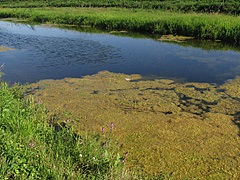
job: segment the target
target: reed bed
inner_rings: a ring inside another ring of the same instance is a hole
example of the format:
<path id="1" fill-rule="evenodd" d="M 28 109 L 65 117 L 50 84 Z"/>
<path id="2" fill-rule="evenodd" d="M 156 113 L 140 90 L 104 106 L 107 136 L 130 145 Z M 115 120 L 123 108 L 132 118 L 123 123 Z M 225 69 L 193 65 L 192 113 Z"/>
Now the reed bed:
<path id="1" fill-rule="evenodd" d="M 71 24 L 81 26 L 89 26 L 102 29 L 113 30 L 124 30 L 156 34 L 172 34 L 190 36 L 196 37 L 200 39 L 205 39 L 220 40 L 236 44 L 240 43 L 240 16 L 235 16 L 215 14 L 193 13 L 183 14 L 185 13 L 177 13 L 155 10 L 130 9 L 114 8 L 17 8 L 13 9 L 9 8 L 0 8 L 0 17 L 5 18 L 9 17 L 26 18 L 32 21 L 43 23 L 47 22 L 61 24 Z"/>

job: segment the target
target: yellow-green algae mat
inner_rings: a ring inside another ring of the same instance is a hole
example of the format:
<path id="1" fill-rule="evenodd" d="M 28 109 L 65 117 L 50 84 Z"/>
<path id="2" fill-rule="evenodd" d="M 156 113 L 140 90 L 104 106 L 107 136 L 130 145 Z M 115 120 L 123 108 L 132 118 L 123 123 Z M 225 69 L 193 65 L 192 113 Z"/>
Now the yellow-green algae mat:
<path id="1" fill-rule="evenodd" d="M 0 52 L 4 52 L 10 50 L 14 50 L 12 48 L 4 47 L 5 46 L 0 46 Z"/>
<path id="2" fill-rule="evenodd" d="M 206 83 L 178 83 L 171 80 L 159 79 L 146 81 L 142 80 L 140 75 L 128 75 L 111 73 L 107 71 L 104 71 L 92 76 L 86 76 L 82 78 L 66 78 L 62 80 L 44 80 L 31 85 L 31 91 L 35 98 L 40 100 L 44 103 L 50 114 L 54 114 L 64 121 L 67 115 L 73 122 L 77 132 L 91 131 L 100 132 L 102 127 L 107 128 L 112 121 L 114 124 L 114 137 L 119 143 L 123 144 L 123 152 L 127 151 L 130 153 L 125 164 L 129 167 L 141 167 L 146 173 L 153 174 L 157 174 L 162 172 L 173 179 L 240 179 L 240 139 L 239 135 L 240 121 L 240 78 L 238 77 L 220 86 Z"/>

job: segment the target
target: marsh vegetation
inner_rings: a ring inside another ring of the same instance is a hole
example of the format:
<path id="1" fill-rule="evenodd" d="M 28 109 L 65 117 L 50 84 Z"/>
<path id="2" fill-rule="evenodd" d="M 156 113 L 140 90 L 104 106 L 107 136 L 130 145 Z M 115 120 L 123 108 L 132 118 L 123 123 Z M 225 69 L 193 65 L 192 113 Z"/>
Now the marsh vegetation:
<path id="1" fill-rule="evenodd" d="M 62 1 L 15 1 L 11 3 L 7 0 L 5 7 L 0 9 L 0 17 L 4 18 L 8 17 L 27 18 L 33 21 L 42 22 L 47 22 L 65 24 L 72 24 L 80 26 L 88 26 L 111 30 L 125 30 L 163 35 L 166 34 L 173 34 L 191 36 L 201 39 L 207 39 L 227 41 L 236 44 L 240 43 L 239 25 L 240 21 L 238 15 L 231 15 L 211 13 L 197 13 L 193 10 L 188 13 L 178 12 L 177 9 L 173 11 L 163 11 L 164 8 L 157 9 L 149 7 L 143 8 L 130 8 L 133 4 L 140 3 L 150 3 L 155 4 L 155 1 L 123 1 L 129 4 L 129 8 L 119 8 L 122 6 L 115 5 L 117 6 L 108 5 L 110 6 L 105 6 L 104 2 L 100 1 L 98 5 L 92 6 L 94 2 L 87 2 L 92 5 L 77 6 L 82 2 L 74 1 L 68 1 L 74 3 L 68 6 L 67 3 L 62 3 Z M 232 8 L 238 7 L 236 4 L 228 2 Z M 211 3 L 208 3 L 208 7 L 212 7 Z M 31 4 L 35 4 L 34 8 L 31 8 Z M 43 3 L 52 3 L 52 5 L 45 4 Z M 173 3 L 169 1 L 168 3 L 173 5 Z M 175 7 L 179 7 L 177 2 Z M 12 8 L 15 4 L 17 8 Z M 229 8 L 227 12 L 231 12 Z M 199 2 L 194 4 L 199 4 Z"/>
<path id="2" fill-rule="evenodd" d="M 0 179 L 156 179 L 239 179 L 240 155 L 240 80 L 238 76 L 222 84 L 210 83 L 184 82 L 160 78 L 145 79 L 138 74 L 128 75 L 103 71 L 96 74 L 78 78 L 65 78 L 61 80 L 43 80 L 33 84 L 20 86 L 16 83 L 10 85 L 4 82 L 0 84 Z M 231 0 L 227 1 L 188 0 L 183 2 L 172 0 L 155 1 L 111 0 L 89 1 L 81 0 L 71 0 L 64 2 L 59 0 L 39 1 L 28 0 L 10 1 L 2 0 L 0 4 L 0 18 L 18 18 L 48 24 L 52 23 L 95 27 L 112 33 L 128 31 L 146 33 L 163 36 L 161 40 L 183 41 L 187 39 L 181 35 L 189 36 L 199 39 L 219 40 L 236 44 L 240 44 L 240 29 L 239 2 Z M 205 41 L 202 46 L 209 50 L 209 42 Z M 9 48 L 1 46 L 0 52 L 5 53 Z M 239 69 L 236 65 L 232 70 L 238 73 Z M 201 62 L 207 59 L 201 58 Z M 0 77 L 3 65 L 0 69 Z"/>
<path id="3" fill-rule="evenodd" d="M 1 7 L 31 7 L 29 8 L 38 7 L 115 7 L 137 9 L 135 8 L 142 9 L 153 9 L 173 11 L 189 12 L 214 13 L 240 14 L 239 6 L 240 4 L 238 1 L 230 0 L 217 0 L 213 1 L 211 0 L 187 0 L 183 1 L 173 0 L 163 0 L 159 1 L 155 0 L 145 1 L 147 0 L 117 0 L 119 1 L 111 0 L 100 0 L 96 1 L 92 0 L 68 0 L 66 3 L 61 0 L 50 0 L 46 1 L 42 0 L 1 0 Z"/>

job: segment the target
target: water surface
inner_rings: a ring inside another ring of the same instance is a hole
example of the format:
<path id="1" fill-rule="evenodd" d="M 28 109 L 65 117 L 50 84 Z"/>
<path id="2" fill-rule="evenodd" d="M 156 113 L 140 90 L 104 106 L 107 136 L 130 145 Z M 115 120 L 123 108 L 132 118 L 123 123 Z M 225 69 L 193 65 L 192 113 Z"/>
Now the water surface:
<path id="1" fill-rule="evenodd" d="M 169 43 L 162 42 L 148 38 L 135 38 L 119 36 L 103 33 L 89 33 L 63 29 L 36 25 L 36 26 L 27 25 L 16 23 L 0 21 L 0 45 L 14 49 L 10 51 L 0 52 L 0 64 L 5 63 L 3 80 L 13 82 L 29 83 L 36 82 L 42 79 L 61 79 L 67 77 L 80 77 L 93 74 L 103 70 L 107 70 L 113 72 L 129 74 L 140 74 L 145 77 L 152 77 L 176 79 L 181 79 L 186 81 L 216 83 L 221 83 L 240 75 L 240 52 L 231 50 L 205 50 L 201 48 L 192 47 Z"/>

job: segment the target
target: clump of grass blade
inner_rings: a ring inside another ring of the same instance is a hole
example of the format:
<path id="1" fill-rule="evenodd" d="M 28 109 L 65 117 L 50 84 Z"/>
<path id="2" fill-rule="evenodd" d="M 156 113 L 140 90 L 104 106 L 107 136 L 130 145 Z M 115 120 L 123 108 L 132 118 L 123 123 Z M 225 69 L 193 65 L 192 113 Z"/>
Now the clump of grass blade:
<path id="1" fill-rule="evenodd" d="M 4 69 L 4 64 L 0 65 L 0 81 L 1 83 L 1 79 L 4 73 L 2 71 L 3 67 Z"/>

